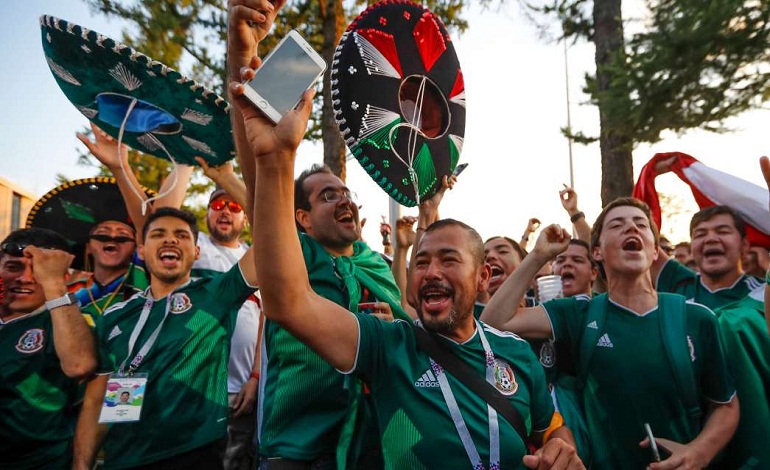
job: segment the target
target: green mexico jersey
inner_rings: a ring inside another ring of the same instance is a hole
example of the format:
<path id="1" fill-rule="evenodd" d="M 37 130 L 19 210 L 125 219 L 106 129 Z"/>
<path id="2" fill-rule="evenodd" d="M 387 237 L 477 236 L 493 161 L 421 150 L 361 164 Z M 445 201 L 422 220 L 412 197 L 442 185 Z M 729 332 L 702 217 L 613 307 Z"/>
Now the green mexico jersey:
<path id="1" fill-rule="evenodd" d="M 712 291 L 703 284 L 700 275 L 684 266 L 675 260 L 670 259 L 665 264 L 658 276 L 656 283 L 656 289 L 661 292 L 668 292 L 681 294 L 689 300 L 705 306 L 713 310 L 744 298 L 754 289 L 761 286 L 763 282 L 755 277 L 744 274 L 731 286 Z"/>
<path id="2" fill-rule="evenodd" d="M 770 441 L 767 430 L 770 419 L 770 338 L 764 316 L 764 287 L 761 287 L 739 302 L 726 306 L 716 312 L 719 317 L 719 323 L 724 340 L 728 359 L 734 376 L 740 402 L 740 421 L 736 432 L 725 451 L 725 468 L 760 469 L 770 468 Z"/>
<path id="3" fill-rule="evenodd" d="M 0 411 L 0 468 L 27 469 L 34 468 L 57 469 L 69 468 L 71 460 L 71 445 L 74 420 L 69 407 L 74 403 L 77 387 L 77 381 L 68 377 L 62 372 L 59 359 L 55 352 L 51 314 L 43 307 L 40 311 L 0 324 Z"/>
<path id="4" fill-rule="evenodd" d="M 278 457 L 301 460 L 312 460 L 324 455 L 334 455 L 351 401 L 356 394 L 356 387 L 312 350 L 274 322 L 267 319 L 264 325 L 261 360 L 262 364 L 259 396 L 260 400 L 258 412 L 259 454 L 264 457 Z M 354 257 L 332 258 L 317 241 L 304 234 L 299 234 L 311 286 L 316 293 L 347 309 L 361 302 L 386 301 L 358 282 L 356 276 L 338 274 L 344 268 L 343 264 L 354 265 L 359 272 L 365 270 L 370 273 L 384 272 L 388 279 L 372 279 L 382 287 L 388 282 L 398 292 L 389 269 L 384 260 L 362 243 L 354 244 Z M 367 421 L 360 427 L 374 431 L 374 425 Z M 350 283 L 354 283 L 360 292 L 354 294 Z"/>
<path id="5" fill-rule="evenodd" d="M 366 380 L 370 387 L 378 418 L 386 469 L 472 468 L 453 421 L 428 356 L 418 348 L 413 327 L 405 321 L 383 322 L 371 317 L 357 315 L 360 333 L 358 354 L 353 372 Z M 480 322 L 496 359 L 508 372 L 505 382 L 508 398 L 523 418 L 528 432 L 545 430 L 549 426 L 554 410 L 541 367 L 525 341 L 510 333 L 503 333 Z M 448 373 L 447 379 L 483 464 L 489 465 L 489 428 L 487 403 Z M 501 468 L 523 468 L 522 458 L 526 453 L 525 445 L 514 429 L 503 417 L 499 417 Z M 457 356 L 484 377 L 485 373 L 485 355 L 478 331 L 462 345 L 444 338 L 440 338 Z"/>
<path id="6" fill-rule="evenodd" d="M 639 315 L 611 301 L 576 298 L 551 300 L 543 305 L 551 321 L 555 339 L 566 342 L 577 362 L 581 353 L 579 349 L 581 335 L 588 328 L 597 328 L 596 322 L 587 323 L 586 319 L 590 302 L 605 302 L 606 320 L 589 365 L 585 380 L 584 403 L 587 425 L 591 435 L 591 452 L 595 468 L 618 468 L 637 469 L 644 468 L 652 461 L 650 450 L 640 448 L 639 443 L 646 437 L 644 423 L 649 423 L 655 436 L 683 443 L 689 442 L 697 436 L 688 434 L 688 416 L 680 398 L 680 392 L 660 333 L 659 308 Z M 735 391 L 728 369 L 716 317 L 709 309 L 697 304 L 687 303 L 685 327 L 690 357 L 699 395 L 719 404 L 731 401 Z"/>
<path id="7" fill-rule="evenodd" d="M 256 288 L 247 285 L 237 264 L 226 273 L 210 278 L 194 280 L 171 293 L 170 312 L 155 343 L 146 355 L 137 371 L 149 374 L 140 421 L 111 424 L 105 443 L 105 468 L 121 468 L 142 465 L 183 453 L 224 437 L 228 418 L 227 385 L 227 370 L 229 346 L 238 308 Z M 101 355 L 100 373 L 116 372 L 127 356 L 129 339 L 137 323 L 149 295 L 149 290 L 109 309 L 97 322 L 97 336 Z M 154 301 L 147 322 L 138 337 L 133 355 L 137 353 L 163 319 L 166 305 L 165 298 Z"/>

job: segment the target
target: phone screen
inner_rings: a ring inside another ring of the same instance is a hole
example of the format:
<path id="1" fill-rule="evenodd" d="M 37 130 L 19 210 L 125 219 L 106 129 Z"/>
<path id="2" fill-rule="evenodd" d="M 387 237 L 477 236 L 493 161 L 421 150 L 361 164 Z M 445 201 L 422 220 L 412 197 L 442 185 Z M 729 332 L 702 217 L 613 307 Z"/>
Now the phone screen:
<path id="1" fill-rule="evenodd" d="M 292 110 L 306 89 L 307 90 L 318 75 L 321 69 L 292 38 L 288 38 L 281 46 L 273 52 L 268 59 L 258 71 L 254 79 L 247 84 L 261 96 L 268 101 L 273 108 L 283 115 Z"/>

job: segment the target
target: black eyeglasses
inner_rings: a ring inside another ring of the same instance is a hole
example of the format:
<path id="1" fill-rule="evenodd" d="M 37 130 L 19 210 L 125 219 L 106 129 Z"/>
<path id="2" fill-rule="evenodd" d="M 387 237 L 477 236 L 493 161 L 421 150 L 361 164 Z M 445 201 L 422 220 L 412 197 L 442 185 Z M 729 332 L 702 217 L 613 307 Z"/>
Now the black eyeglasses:
<path id="1" fill-rule="evenodd" d="M 89 236 L 90 239 L 98 241 L 104 243 L 112 242 L 117 243 L 124 243 L 133 242 L 136 240 L 132 237 L 123 236 L 119 236 L 113 237 L 108 235 L 102 234 L 93 234 Z"/>
<path id="2" fill-rule="evenodd" d="M 328 190 L 321 193 L 320 198 L 328 203 L 335 203 L 339 202 L 342 198 L 346 198 L 355 204 L 357 201 L 357 193 L 347 190 L 338 191 L 332 190 Z"/>
<path id="3" fill-rule="evenodd" d="M 30 245 L 37 246 L 29 243 L 16 243 L 11 242 L 0 245 L 0 250 L 5 253 L 12 256 L 19 257 L 23 257 L 25 248 Z M 61 248 L 43 246 L 39 246 L 39 248 L 46 249 L 59 249 Z"/>

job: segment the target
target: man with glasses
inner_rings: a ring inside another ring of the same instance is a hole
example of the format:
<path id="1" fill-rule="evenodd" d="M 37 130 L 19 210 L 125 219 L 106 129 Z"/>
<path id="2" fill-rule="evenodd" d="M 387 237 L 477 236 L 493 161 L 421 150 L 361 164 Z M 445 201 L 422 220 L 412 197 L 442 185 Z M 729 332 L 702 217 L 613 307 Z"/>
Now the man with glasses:
<path id="1" fill-rule="evenodd" d="M 66 290 L 65 277 L 73 256 L 69 254 L 66 240 L 56 233 L 45 229 L 32 228 L 18 230 L 10 234 L 0 245 L 0 282 L 3 286 L 3 302 L 0 306 L 0 411 L 0 468 L 40 468 L 61 469 L 70 468 L 72 449 L 71 407 L 76 399 L 78 380 L 90 374 L 96 366 L 93 337 L 72 296 Z"/>
<path id="2" fill-rule="evenodd" d="M 261 468 L 277 468 L 281 465 L 296 464 L 303 468 L 334 468 L 335 453 L 342 430 L 357 413 L 369 413 L 364 407 L 357 411 L 359 383 L 347 379 L 309 348 L 276 323 L 265 320 L 262 355 L 262 382 L 259 407 L 259 435 Z M 400 295 L 387 263 L 364 243 L 360 241 L 361 228 L 356 197 L 328 167 L 315 165 L 299 176 L 295 182 L 295 220 L 311 285 L 315 292 L 355 313 L 364 310 L 363 304 L 368 304 L 367 310 L 382 319 L 391 320 L 394 313 L 401 318 L 407 318 L 400 307 Z M 348 455 L 350 465 L 359 468 L 381 467 L 379 438 L 374 420 L 367 420 L 355 430 L 361 440 L 352 444 L 360 450 Z M 368 394 L 363 401 L 368 405 Z"/>

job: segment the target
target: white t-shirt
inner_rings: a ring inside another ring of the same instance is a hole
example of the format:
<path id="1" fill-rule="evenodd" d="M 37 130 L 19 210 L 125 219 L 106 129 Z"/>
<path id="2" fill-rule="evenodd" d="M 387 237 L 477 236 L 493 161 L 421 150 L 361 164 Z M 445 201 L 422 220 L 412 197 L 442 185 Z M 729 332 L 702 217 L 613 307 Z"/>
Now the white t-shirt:
<path id="1" fill-rule="evenodd" d="M 247 300 L 239 310 L 233 335 L 231 339 L 231 347 L 228 366 L 228 393 L 238 393 L 249 379 L 254 362 L 257 341 L 259 321 L 261 313 L 261 302 L 258 292 Z M 242 243 L 236 248 L 225 247 L 214 243 L 208 234 L 201 233 L 198 238 L 198 246 L 200 250 L 200 256 L 193 266 L 193 270 L 202 270 L 218 272 L 225 272 L 238 262 L 249 247 Z"/>

